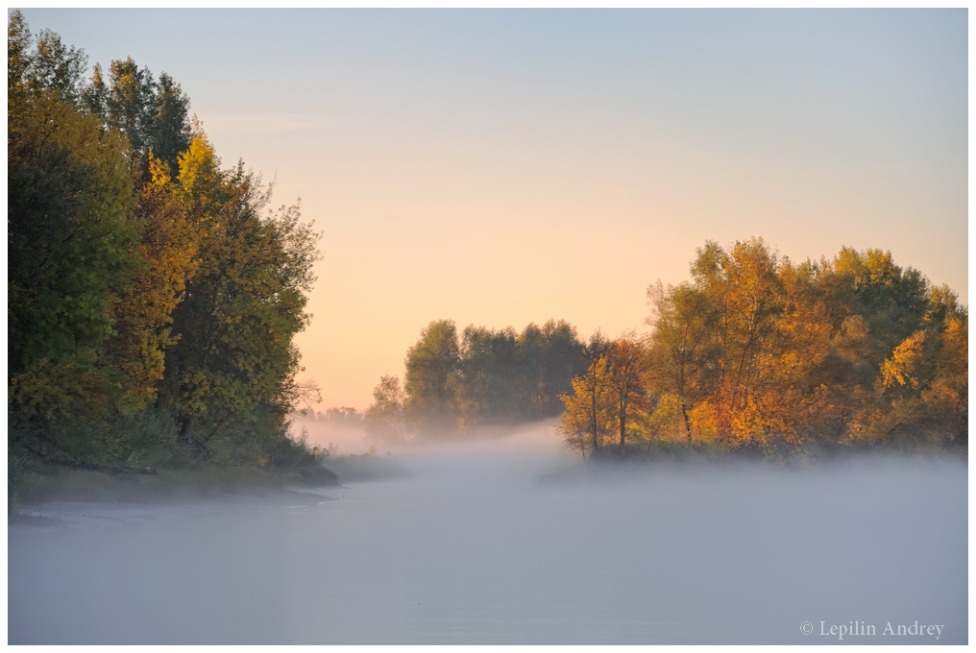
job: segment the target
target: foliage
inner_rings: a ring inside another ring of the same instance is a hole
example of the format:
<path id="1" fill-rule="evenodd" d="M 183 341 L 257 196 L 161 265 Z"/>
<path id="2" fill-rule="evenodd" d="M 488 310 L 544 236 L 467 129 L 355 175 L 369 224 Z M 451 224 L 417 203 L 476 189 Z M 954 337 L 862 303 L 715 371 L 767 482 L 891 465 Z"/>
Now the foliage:
<path id="1" fill-rule="evenodd" d="M 648 424 L 660 437 L 673 438 L 678 427 L 690 442 L 698 438 L 719 439 L 731 447 L 753 447 L 773 451 L 785 445 L 917 442 L 966 443 L 967 405 L 967 313 L 948 288 L 932 288 L 918 271 L 897 266 L 888 252 L 845 248 L 833 259 L 796 265 L 770 251 L 760 238 L 723 248 L 708 242 L 691 266 L 692 281 L 665 289 L 660 283 L 648 290 L 652 308 L 649 360 L 651 364 L 647 392 L 657 398 L 658 407 Z"/>
<path id="2" fill-rule="evenodd" d="M 571 383 L 573 392 L 560 397 L 566 408 L 561 418 L 559 429 L 565 440 L 571 447 L 579 449 L 584 458 L 588 452 L 596 454 L 611 436 L 614 430 L 614 420 L 616 416 L 616 409 L 611 366 L 606 357 L 602 355 L 590 365 L 585 374 L 574 378 Z"/>
<path id="3" fill-rule="evenodd" d="M 176 338 L 167 351 L 168 363 L 161 388 L 161 400 L 175 409 L 180 425 L 180 440 L 193 455 L 206 456 L 210 439 L 221 431 L 236 431 L 247 434 L 256 428 L 274 431 L 301 396 L 294 377 L 299 368 L 299 356 L 292 337 L 307 325 L 306 294 L 314 281 L 311 268 L 317 256 L 317 235 L 302 221 L 298 204 L 265 214 L 272 190 L 240 167 L 222 173 L 214 151 L 203 135 L 196 135 L 180 161 L 180 178 L 192 221 L 202 228 L 198 269 L 186 284 L 186 294 L 173 312 L 173 331 Z"/>
<path id="4" fill-rule="evenodd" d="M 180 465 L 204 458 L 220 464 L 307 464 L 317 459 L 315 452 L 290 438 L 285 416 L 307 390 L 295 381 L 300 361 L 292 338 L 309 322 L 305 307 L 312 284 L 318 236 L 302 218 L 299 204 L 269 209 L 272 190 L 240 164 L 226 171 L 204 133 L 190 130 L 188 99 L 170 75 L 154 76 L 131 59 L 112 61 L 106 77 L 96 64 L 91 81 L 83 80 L 88 61 L 81 50 L 65 46 L 53 31 L 32 35 L 21 12 L 12 11 L 8 23 L 8 420 L 13 482 L 30 459 L 106 465 Z"/>
<path id="5" fill-rule="evenodd" d="M 12 71 L 8 81 L 8 331 L 9 408 L 14 439 L 32 432 L 35 443 L 59 446 L 72 435 L 59 426 L 81 419 L 99 423 L 107 418 L 121 392 L 121 380 L 103 357 L 114 328 L 113 311 L 122 290 L 132 283 L 140 263 L 134 252 L 141 230 L 133 215 L 135 185 L 127 162 L 125 142 L 118 134 L 103 132 L 97 119 L 71 104 L 76 82 L 73 78 L 80 55 L 57 45 L 60 41 L 46 32 L 31 51 L 32 38 L 17 13 L 10 22 L 8 49 Z"/>
<path id="6" fill-rule="evenodd" d="M 430 323 L 422 332 L 420 338 L 407 352 L 405 383 L 406 398 L 404 404 L 404 409 L 408 419 L 426 436 L 438 436 L 457 430 L 460 411 L 455 398 L 459 369 L 459 347 L 456 327 L 453 321 L 439 320 Z"/>
<path id="7" fill-rule="evenodd" d="M 402 402 L 404 430 L 420 437 L 454 435 L 492 426 L 507 425 L 557 416 L 563 407 L 558 397 L 570 390 L 572 377 L 586 370 L 587 361 L 583 345 L 577 338 L 575 329 L 563 321 L 548 321 L 541 327 L 530 323 L 520 334 L 510 327 L 496 330 L 470 325 L 459 335 L 453 321 L 439 320 L 430 323 L 423 331 L 419 340 L 408 350 Z M 375 417 L 388 413 L 397 402 L 389 399 L 389 388 L 375 395 L 371 410 Z"/>
<path id="8" fill-rule="evenodd" d="M 381 377 L 380 381 L 373 391 L 374 400 L 365 414 L 364 421 L 367 434 L 377 439 L 395 442 L 402 442 L 406 436 L 404 416 L 404 405 L 405 395 L 398 378 L 394 376 L 386 375 Z"/>

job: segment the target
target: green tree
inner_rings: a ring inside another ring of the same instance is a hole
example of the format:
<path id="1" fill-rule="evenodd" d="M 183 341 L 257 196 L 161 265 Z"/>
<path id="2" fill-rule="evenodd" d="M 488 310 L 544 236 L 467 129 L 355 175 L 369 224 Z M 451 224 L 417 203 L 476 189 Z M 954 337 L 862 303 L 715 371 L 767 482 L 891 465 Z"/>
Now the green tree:
<path id="1" fill-rule="evenodd" d="M 406 395 L 405 410 L 408 421 L 425 437 L 435 437 L 457 432 L 460 413 L 457 398 L 457 388 L 460 358 L 457 330 L 454 322 L 449 320 L 437 320 L 432 322 L 423 330 L 419 339 L 408 351 L 406 356 L 405 389 Z"/>
<path id="2" fill-rule="evenodd" d="M 179 155 L 189 147 L 192 134 L 188 117 L 189 99 L 172 77 L 163 72 L 157 81 L 147 67 L 140 68 L 131 57 L 124 60 L 111 61 L 108 81 L 106 81 L 101 66 L 95 65 L 91 81 L 79 95 L 90 111 L 100 116 L 108 128 L 125 134 L 131 147 L 131 156 L 142 168 L 143 174 L 147 179 L 150 153 L 167 165 L 171 176 L 176 176 L 180 173 Z"/>
<path id="3" fill-rule="evenodd" d="M 169 166 L 171 176 L 179 173 L 178 156 L 188 148 L 192 134 L 188 117 L 189 107 L 189 99 L 178 84 L 167 73 L 161 73 L 155 87 L 155 92 L 152 101 L 152 119 L 149 134 L 149 151 Z"/>
<path id="4" fill-rule="evenodd" d="M 467 326 L 462 333 L 460 342 L 457 387 L 459 406 L 466 428 L 495 423 L 510 423 L 517 420 L 517 407 L 518 397 L 515 379 L 517 352 L 517 340 L 514 331 L 510 328 L 497 331 L 481 327 Z"/>
<path id="5" fill-rule="evenodd" d="M 404 419 L 404 406 L 405 394 L 397 377 L 385 374 L 373 391 L 373 402 L 366 411 L 364 420 L 367 434 L 378 439 L 396 442 L 402 442 L 406 437 L 406 427 Z"/>
<path id="6" fill-rule="evenodd" d="M 907 446 L 922 444 L 941 446 L 966 443 L 968 439 L 968 319 L 966 310 L 959 305 L 954 294 L 944 286 L 930 290 L 928 305 L 919 328 L 895 347 L 882 365 L 874 386 L 874 392 L 862 401 L 849 429 L 849 436 L 853 441 L 890 442 Z"/>
<path id="7" fill-rule="evenodd" d="M 43 30 L 34 38 L 22 13 L 16 10 L 11 13 L 8 23 L 8 111 L 17 111 L 23 109 L 27 96 L 49 95 L 74 106 L 81 97 L 84 71 L 87 65 L 87 58 L 82 50 L 64 44 L 59 35 L 49 30 Z"/>
<path id="8" fill-rule="evenodd" d="M 534 362 L 527 367 L 532 381 L 532 412 L 527 415 L 531 419 L 548 418 L 559 414 L 562 408 L 561 395 L 571 390 L 571 379 L 586 372 L 589 361 L 583 343 L 579 340 L 575 328 L 563 320 L 548 320 L 540 329 L 540 347 L 536 350 L 535 355 L 525 357 L 531 361 L 534 357 Z"/>
<path id="9" fill-rule="evenodd" d="M 30 49 L 33 42 L 21 16 L 15 12 L 8 27 L 8 184 L 8 388 L 14 438 L 29 432 L 63 450 L 67 445 L 56 426 L 103 420 L 120 394 L 120 381 L 106 363 L 105 346 L 113 332 L 113 307 L 121 293 L 131 284 L 139 264 L 134 251 L 139 235 L 139 225 L 131 218 L 136 189 L 126 161 L 126 142 L 116 134 L 102 131 L 96 118 L 79 110 L 63 87 L 68 85 L 81 55 L 75 50 L 52 46 L 40 54 Z M 49 32 L 40 43 L 60 43 Z"/>
<path id="10" fill-rule="evenodd" d="M 312 267 L 317 257 L 317 235 L 302 221 L 299 204 L 270 211 L 266 210 L 273 191 L 240 166 L 222 173 L 212 148 L 202 135 L 198 135 L 180 158 L 180 182 L 188 204 L 190 218 L 203 235 L 199 244 L 199 268 L 187 283 L 185 296 L 174 311 L 173 333 L 178 339 L 168 350 L 162 399 L 175 410 L 180 424 L 179 441 L 195 457 L 210 457 L 213 453 L 212 440 L 219 435 L 218 444 L 237 458 L 251 459 L 262 454 L 268 434 L 280 433 L 285 426 L 285 416 L 300 397 L 301 389 L 294 377 L 301 367 L 292 337 L 307 325 L 306 301 L 314 279 Z"/>
<path id="11" fill-rule="evenodd" d="M 860 374 L 846 379 L 863 387 L 869 387 L 877 376 L 885 359 L 889 357 L 894 348 L 919 328 L 927 307 L 928 283 L 919 272 L 911 268 L 905 269 L 895 264 L 890 252 L 873 249 L 860 252 L 845 247 L 830 261 L 822 261 L 818 283 L 835 331 L 846 321 L 854 319 L 865 332 L 858 358 L 864 363 L 857 366 Z"/>

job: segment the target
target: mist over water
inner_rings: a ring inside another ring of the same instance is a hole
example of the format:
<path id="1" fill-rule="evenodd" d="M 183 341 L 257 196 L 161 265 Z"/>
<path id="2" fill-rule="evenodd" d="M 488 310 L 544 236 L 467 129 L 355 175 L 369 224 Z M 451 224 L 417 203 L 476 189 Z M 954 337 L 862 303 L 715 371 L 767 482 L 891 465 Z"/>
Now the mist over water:
<path id="1" fill-rule="evenodd" d="M 849 633 L 840 643 L 967 643 L 967 470 L 964 460 L 878 456 L 802 468 L 740 463 L 623 469 L 582 464 L 561 446 L 548 425 L 503 438 L 402 451 L 379 461 L 403 474 L 288 495 L 176 504 L 27 506 L 28 513 L 51 518 L 9 528 L 9 638 L 11 644 L 212 644 L 373 644 L 836 643 L 844 626 L 875 626 L 875 635 Z M 887 625 L 942 625 L 941 635 L 882 635 Z"/>

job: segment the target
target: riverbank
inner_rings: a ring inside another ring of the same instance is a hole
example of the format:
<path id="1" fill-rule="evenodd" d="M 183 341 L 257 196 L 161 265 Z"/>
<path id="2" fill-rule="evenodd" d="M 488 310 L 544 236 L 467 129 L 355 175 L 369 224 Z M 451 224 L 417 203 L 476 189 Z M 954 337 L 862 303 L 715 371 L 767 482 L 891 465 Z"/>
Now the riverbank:
<path id="1" fill-rule="evenodd" d="M 16 495 L 8 499 L 8 515 L 16 515 L 18 506 L 70 501 L 89 502 L 144 502 L 195 499 L 223 498 L 237 494 L 256 494 L 288 490 L 295 487 L 332 487 L 340 485 L 336 473 L 321 464 L 286 468 L 256 467 L 222 467 L 203 465 L 191 467 L 153 470 L 152 474 L 126 472 L 113 474 L 85 469 L 74 469 L 51 465 L 39 465 L 24 473 Z"/>

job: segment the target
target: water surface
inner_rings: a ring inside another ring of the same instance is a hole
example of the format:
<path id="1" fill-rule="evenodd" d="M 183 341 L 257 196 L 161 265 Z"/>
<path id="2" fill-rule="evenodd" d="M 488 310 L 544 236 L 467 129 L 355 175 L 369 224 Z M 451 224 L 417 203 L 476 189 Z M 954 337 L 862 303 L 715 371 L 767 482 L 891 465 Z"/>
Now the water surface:
<path id="1" fill-rule="evenodd" d="M 583 470 L 552 446 L 522 446 L 509 439 L 503 443 L 457 446 L 402 455 L 396 461 L 406 474 L 321 490 L 227 500 L 152 504 L 54 504 L 24 507 L 35 518 L 9 528 L 9 641 L 13 644 L 489 644 L 814 643 L 967 643 L 967 542 L 966 465 L 960 460 L 875 459 L 801 469 L 780 469 L 767 466 L 675 467 L 619 474 Z M 902 635 L 883 635 L 887 623 L 907 626 Z M 920 627 L 941 624 L 939 638 Z"/>

